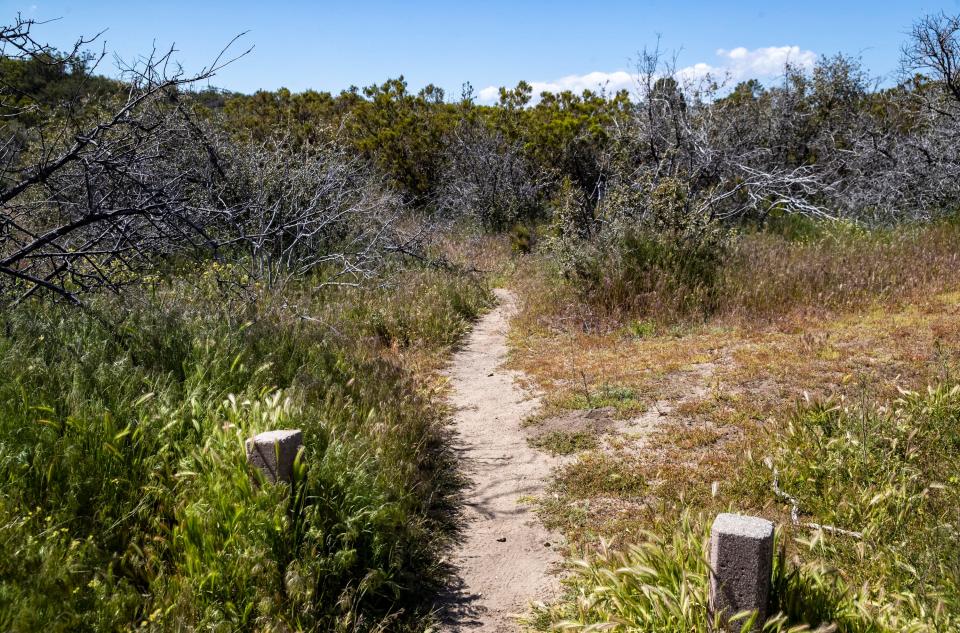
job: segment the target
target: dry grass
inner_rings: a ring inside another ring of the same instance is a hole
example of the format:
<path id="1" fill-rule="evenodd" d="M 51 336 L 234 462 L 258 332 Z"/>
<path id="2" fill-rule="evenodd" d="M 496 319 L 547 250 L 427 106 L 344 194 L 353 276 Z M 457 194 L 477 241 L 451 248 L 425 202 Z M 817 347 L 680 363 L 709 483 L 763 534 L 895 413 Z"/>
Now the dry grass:
<path id="1" fill-rule="evenodd" d="M 568 455 L 595 448 L 598 444 L 597 434 L 586 431 L 552 431 L 527 440 L 533 447 L 542 449 L 554 455 Z"/>
<path id="2" fill-rule="evenodd" d="M 932 295 L 957 289 L 956 270 L 960 268 L 960 220 L 870 232 L 846 224 L 816 225 L 814 236 L 794 241 L 767 232 L 747 233 L 736 240 L 712 288 L 698 290 L 709 296 L 709 305 L 689 303 L 689 297 L 678 297 L 687 307 L 682 310 L 672 295 L 656 296 L 657 290 L 642 296 L 623 296 L 614 301 L 598 294 L 598 288 L 575 288 L 572 283 L 563 283 L 548 256 L 529 258 L 516 267 L 512 281 L 525 296 L 537 297 L 536 308 L 524 314 L 524 320 L 559 331 L 579 330 L 589 332 L 623 329 L 638 338 L 676 334 L 689 324 L 732 323 L 750 326 L 804 316 L 819 316 L 865 309 L 874 305 L 905 306 Z M 613 276 L 629 272 L 612 270 L 606 274 Z"/>
<path id="3" fill-rule="evenodd" d="M 756 235 L 740 246 L 740 267 L 728 271 L 722 310 L 704 322 L 657 322 L 655 328 L 637 326 L 636 316 L 599 314 L 533 260 L 524 263 L 513 284 L 525 301 L 511 333 L 512 366 L 525 372 L 545 394 L 542 417 L 561 416 L 564 411 L 597 407 L 585 397 L 615 385 L 618 393 L 631 393 L 632 409 L 610 412 L 610 418 L 627 418 L 617 424 L 617 432 L 558 475 L 552 498 L 543 505 L 545 519 L 565 530 L 574 546 L 604 537 L 619 542 L 652 526 L 663 514 L 678 516 L 686 507 L 707 513 L 732 507 L 783 519 L 786 506 L 741 480 L 742 464 L 761 461 L 773 435 L 801 400 L 832 396 L 858 400 L 895 397 L 899 388 L 915 388 L 950 378 L 960 364 L 960 304 L 955 227 L 947 226 L 907 232 L 901 236 L 842 236 L 827 242 L 798 244 Z M 616 456 L 622 475 L 645 483 L 613 494 L 605 484 L 610 464 L 596 453 Z"/>
<path id="4" fill-rule="evenodd" d="M 763 233 L 748 236 L 737 245 L 720 286 L 717 314 L 751 323 L 761 320 L 774 320 L 795 312 L 813 314 L 860 309 L 874 304 L 903 305 L 922 299 L 927 295 L 952 289 L 957 283 L 955 272 L 960 266 L 960 223 L 945 222 L 933 225 L 904 226 L 889 230 L 870 233 L 843 224 L 826 229 L 818 238 L 798 242 Z"/>
<path id="5" fill-rule="evenodd" d="M 436 254 L 451 264 L 461 268 L 486 274 L 495 283 L 503 279 L 515 269 L 517 258 L 512 250 L 509 235 L 479 232 L 476 228 L 464 228 L 458 230 L 442 233 L 436 246 Z"/>

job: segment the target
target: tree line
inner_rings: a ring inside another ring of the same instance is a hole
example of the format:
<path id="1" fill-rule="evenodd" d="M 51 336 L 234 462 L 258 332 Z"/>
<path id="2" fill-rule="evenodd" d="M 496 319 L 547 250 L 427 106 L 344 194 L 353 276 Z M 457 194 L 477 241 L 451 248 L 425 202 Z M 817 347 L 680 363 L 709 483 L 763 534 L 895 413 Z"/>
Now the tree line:
<path id="1" fill-rule="evenodd" d="M 583 251 L 602 251 L 640 232 L 676 244 L 716 247 L 718 230 L 792 213 L 880 224 L 933 218 L 957 210 L 960 190 L 960 17 L 937 13 L 917 20 L 903 49 L 900 79 L 894 86 L 879 87 L 858 59 L 842 55 L 821 58 L 811 70 L 787 64 L 781 80 L 769 86 L 752 79 L 731 86 L 722 76 L 680 80 L 668 57 L 657 48 L 639 54 L 633 90 L 544 93 L 535 99 L 529 83 L 501 89 L 497 104 L 479 104 L 468 84 L 456 99 L 432 84 L 414 93 L 402 77 L 342 93 L 266 91 L 245 95 L 196 88 L 232 58 L 230 48 L 196 75 L 187 75 L 174 62 L 171 51 L 156 51 L 135 63 L 121 66 L 119 79 L 106 79 L 96 72 L 103 55 L 88 52 L 95 39 L 79 40 L 71 51 L 58 51 L 34 38 L 36 23 L 20 18 L 0 31 L 2 75 L 0 173 L 0 283 L 18 299 L 43 289 L 75 301 L 84 291 L 134 282 L 159 264 L 197 255 L 238 257 L 255 277 L 272 281 L 321 269 L 332 283 L 352 283 L 374 274 L 392 255 L 419 253 L 441 227 L 468 223 L 493 232 L 536 223 L 550 227 L 545 236 L 571 271 L 584 274 Z"/>

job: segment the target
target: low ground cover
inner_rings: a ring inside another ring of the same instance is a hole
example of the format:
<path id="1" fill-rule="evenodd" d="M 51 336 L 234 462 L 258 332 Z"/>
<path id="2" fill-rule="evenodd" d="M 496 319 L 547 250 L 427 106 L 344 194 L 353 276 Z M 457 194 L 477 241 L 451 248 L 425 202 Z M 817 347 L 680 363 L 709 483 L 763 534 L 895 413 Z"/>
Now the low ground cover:
<path id="1" fill-rule="evenodd" d="M 957 296 L 955 227 L 944 225 L 890 239 L 882 234 L 827 236 L 800 243 L 770 234 L 744 236 L 720 283 L 718 309 L 679 320 L 674 312 L 612 312 L 580 298 L 573 287 L 541 288 L 536 272 L 516 280 L 521 294 L 544 293 L 550 299 L 527 303 L 512 332 L 512 365 L 525 371 L 545 396 L 545 412 L 529 423 L 536 444 L 539 425 L 561 433 L 556 420 L 577 419 L 586 408 L 602 415 L 592 441 L 556 472 L 551 493 L 541 504 L 542 518 L 568 535 L 573 560 L 586 556 L 584 565 L 574 564 L 568 599 L 552 610 L 539 613 L 542 622 L 620 622 L 648 630 L 689 630 L 707 625 L 702 613 L 652 617 L 671 600 L 690 600 L 706 587 L 698 577 L 703 531 L 717 512 L 731 510 L 767 516 L 780 524 L 784 572 L 795 584 L 785 622 L 816 624 L 833 619 L 844 630 L 948 630 L 958 612 L 954 562 L 958 548 L 955 498 L 956 438 L 960 436 L 956 384 L 960 362 L 960 300 Z M 638 410 L 598 409 L 584 395 L 605 390 L 633 394 Z M 800 520 L 863 534 L 855 537 L 792 524 L 790 502 L 783 492 L 798 500 Z M 829 594 L 833 607 L 807 608 Z M 658 586 L 663 594 L 644 592 L 642 586 Z M 682 574 L 676 587 L 663 579 Z"/>

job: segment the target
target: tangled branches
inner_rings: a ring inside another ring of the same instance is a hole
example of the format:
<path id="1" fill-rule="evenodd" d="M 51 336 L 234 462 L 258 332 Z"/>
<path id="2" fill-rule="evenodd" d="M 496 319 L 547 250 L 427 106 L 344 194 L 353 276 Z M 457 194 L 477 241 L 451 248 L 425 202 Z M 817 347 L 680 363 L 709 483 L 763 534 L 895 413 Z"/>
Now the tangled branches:
<path id="1" fill-rule="evenodd" d="M 92 40 L 81 40 L 69 53 L 59 53 L 32 38 L 32 21 L 18 19 L 14 25 L 0 29 L 3 62 L 50 66 L 76 87 L 73 95 L 28 95 L 16 85 L 0 85 L 4 115 L 0 124 L 0 290 L 18 301 L 42 289 L 76 304 L 84 292 L 136 283 L 165 264 L 195 257 L 233 257 L 255 277 L 273 285 L 293 276 L 322 269 L 324 283 L 347 283 L 373 274 L 389 253 L 413 248 L 423 230 L 400 231 L 401 204 L 368 167 L 333 144 L 292 149 L 280 139 L 257 145 L 230 137 L 199 107 L 190 89 L 238 57 L 226 58 L 229 46 L 208 66 L 190 75 L 174 62 L 172 49 L 121 66 L 118 82 L 90 75 L 90 56 L 78 51 Z M 106 85 L 104 98 L 84 99 L 93 81 Z"/>
<path id="2" fill-rule="evenodd" d="M 508 140 L 501 131 L 490 129 L 480 121 L 464 119 L 452 132 L 446 142 L 445 166 L 436 204 L 449 217 L 464 215 L 471 218 L 488 230 L 506 230 L 520 220 L 535 217 L 549 178 L 536 170 L 525 154 L 521 142 Z"/>

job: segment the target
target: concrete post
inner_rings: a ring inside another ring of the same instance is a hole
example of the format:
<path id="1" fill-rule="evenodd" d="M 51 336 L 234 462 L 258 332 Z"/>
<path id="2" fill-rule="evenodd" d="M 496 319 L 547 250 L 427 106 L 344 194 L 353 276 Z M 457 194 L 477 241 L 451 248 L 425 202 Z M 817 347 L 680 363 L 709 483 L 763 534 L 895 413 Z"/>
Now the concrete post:
<path id="1" fill-rule="evenodd" d="M 248 462 L 263 472 L 267 479 L 273 482 L 291 480 L 294 460 L 302 446 L 302 432 L 298 429 L 291 430 L 279 430 L 262 433 L 245 441 Z"/>
<path id="2" fill-rule="evenodd" d="M 725 513 L 717 515 L 711 530 L 710 557 L 710 617 L 719 614 L 726 631 L 739 633 L 743 622 L 729 622 L 729 618 L 742 611 L 754 611 L 758 613 L 753 630 L 760 630 L 767 615 L 767 604 L 770 593 L 772 568 L 774 527 L 771 522 L 761 518 Z"/>

